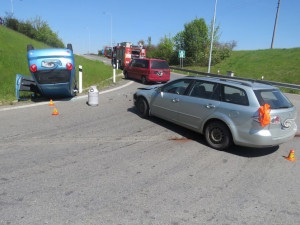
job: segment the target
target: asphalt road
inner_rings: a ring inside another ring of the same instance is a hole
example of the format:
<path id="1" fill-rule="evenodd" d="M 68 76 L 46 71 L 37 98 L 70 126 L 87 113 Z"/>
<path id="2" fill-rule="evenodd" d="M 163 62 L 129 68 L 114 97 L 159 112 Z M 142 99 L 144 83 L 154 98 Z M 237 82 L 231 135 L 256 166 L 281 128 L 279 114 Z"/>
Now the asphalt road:
<path id="1" fill-rule="evenodd" d="M 142 119 L 137 115 L 133 103 L 132 96 L 137 87 L 143 86 L 138 82 L 123 80 L 117 85 L 120 89 L 99 94 L 99 107 L 87 106 L 87 97 L 76 98 L 69 101 L 53 101 L 60 115 L 52 116 L 53 107 L 48 106 L 48 102 L 36 103 L 32 106 L 24 105 L 12 108 L 0 107 L 0 225 L 12 224 L 32 225 L 53 224 L 146 225 L 246 224 L 300 224 L 300 183 L 299 179 L 300 167 L 299 137 L 278 147 L 266 149 L 256 149 L 233 147 L 226 151 L 218 151 L 208 147 L 202 136 L 156 118 Z M 291 162 L 283 158 L 293 148 L 298 162 Z M 300 109 L 300 96 L 288 95 L 295 105 Z"/>
<path id="2" fill-rule="evenodd" d="M 81 55 L 84 57 L 91 60 L 95 60 L 104 62 L 104 64 L 109 65 L 111 65 L 111 59 L 104 57 L 100 57 L 96 55 L 84 54 L 86 55 Z"/>

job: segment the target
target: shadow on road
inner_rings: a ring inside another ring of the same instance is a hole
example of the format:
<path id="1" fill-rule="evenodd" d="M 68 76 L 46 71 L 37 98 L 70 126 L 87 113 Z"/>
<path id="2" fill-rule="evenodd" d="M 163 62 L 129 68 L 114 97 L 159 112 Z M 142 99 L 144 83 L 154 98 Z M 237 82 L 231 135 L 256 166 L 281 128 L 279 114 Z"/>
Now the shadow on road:
<path id="1" fill-rule="evenodd" d="M 187 141 L 189 140 L 197 142 L 210 148 L 207 144 L 204 136 L 198 133 L 185 128 L 167 121 L 156 117 L 149 117 L 149 119 L 148 120 L 158 125 L 174 132 L 178 134 L 184 138 L 175 138 L 170 140 L 179 141 Z M 270 147 L 266 148 L 255 148 L 245 147 L 233 145 L 228 149 L 222 151 L 229 153 L 229 154 L 233 154 L 238 156 L 250 158 L 259 157 L 271 154 L 275 152 L 279 149 L 279 146 Z M 142 120 L 137 114 L 135 106 L 127 109 L 127 111 L 136 114 L 137 117 Z"/>

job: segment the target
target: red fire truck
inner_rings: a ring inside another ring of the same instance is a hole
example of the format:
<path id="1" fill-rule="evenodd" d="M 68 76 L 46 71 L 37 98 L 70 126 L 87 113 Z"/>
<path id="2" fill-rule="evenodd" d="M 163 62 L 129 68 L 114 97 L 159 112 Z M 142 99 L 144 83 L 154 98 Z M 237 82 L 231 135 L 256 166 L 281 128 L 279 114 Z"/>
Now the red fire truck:
<path id="1" fill-rule="evenodd" d="M 107 46 L 105 46 L 104 51 L 104 56 L 108 58 L 112 58 L 112 48 Z"/>
<path id="2" fill-rule="evenodd" d="M 130 42 L 121 42 L 123 43 L 119 43 L 117 46 L 113 47 L 112 62 L 112 64 L 114 64 L 118 63 L 120 68 L 123 69 L 130 63 L 133 58 L 145 58 L 146 56 L 146 49 L 141 45 L 135 46 Z"/>

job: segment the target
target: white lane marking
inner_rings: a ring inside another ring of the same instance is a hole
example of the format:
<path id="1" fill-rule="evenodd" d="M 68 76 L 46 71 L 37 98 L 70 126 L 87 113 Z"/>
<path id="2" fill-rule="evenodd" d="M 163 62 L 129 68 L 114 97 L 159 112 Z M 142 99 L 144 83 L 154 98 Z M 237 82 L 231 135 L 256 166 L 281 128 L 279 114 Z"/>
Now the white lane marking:
<path id="1" fill-rule="evenodd" d="M 32 104 L 20 106 L 14 106 L 1 109 L 0 108 L 0 112 L 2 111 L 6 111 L 20 109 L 32 107 L 43 105 L 46 105 L 50 103 L 48 102 L 43 102 L 39 103 Z M 111 89 L 100 92 L 99 91 L 99 95 L 100 95 L 114 91 L 124 88 L 135 82 L 131 81 L 121 86 Z M 82 96 L 77 96 L 71 99 L 71 101 L 79 100 L 80 99 L 89 97 L 87 96 L 89 95 L 84 95 Z M 62 102 L 65 100 L 57 100 L 59 101 L 54 101 L 57 102 Z"/>

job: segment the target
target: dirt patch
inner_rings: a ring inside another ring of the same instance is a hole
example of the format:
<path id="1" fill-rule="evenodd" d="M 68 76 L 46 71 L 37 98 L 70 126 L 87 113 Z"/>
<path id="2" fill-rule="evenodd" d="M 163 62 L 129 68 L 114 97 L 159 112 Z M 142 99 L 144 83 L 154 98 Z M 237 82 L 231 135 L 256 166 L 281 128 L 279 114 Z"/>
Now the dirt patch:
<path id="1" fill-rule="evenodd" d="M 294 137 L 300 137 L 300 132 L 297 132 Z"/>
<path id="2" fill-rule="evenodd" d="M 184 137 L 175 137 L 173 138 L 168 139 L 174 141 L 179 142 L 186 142 L 192 140 Z"/>

